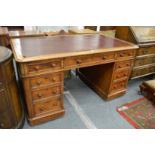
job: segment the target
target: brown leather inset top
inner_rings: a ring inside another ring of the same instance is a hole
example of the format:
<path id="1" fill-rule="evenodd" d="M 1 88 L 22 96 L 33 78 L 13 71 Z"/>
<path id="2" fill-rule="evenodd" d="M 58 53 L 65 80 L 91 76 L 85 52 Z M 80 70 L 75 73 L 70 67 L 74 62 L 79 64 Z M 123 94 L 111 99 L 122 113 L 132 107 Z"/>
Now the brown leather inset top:
<path id="1" fill-rule="evenodd" d="M 17 56 L 18 54 L 19 50 L 23 58 L 28 58 L 37 56 L 41 56 L 55 54 L 63 54 L 74 53 L 78 54 L 78 52 L 83 52 L 92 50 L 103 49 L 115 48 L 126 47 L 130 47 L 131 49 L 135 48 L 134 44 L 133 44 L 119 40 L 101 35 L 97 34 L 90 34 L 86 35 L 59 35 L 55 36 L 37 37 L 33 37 L 16 39 L 12 39 L 12 46 Z"/>

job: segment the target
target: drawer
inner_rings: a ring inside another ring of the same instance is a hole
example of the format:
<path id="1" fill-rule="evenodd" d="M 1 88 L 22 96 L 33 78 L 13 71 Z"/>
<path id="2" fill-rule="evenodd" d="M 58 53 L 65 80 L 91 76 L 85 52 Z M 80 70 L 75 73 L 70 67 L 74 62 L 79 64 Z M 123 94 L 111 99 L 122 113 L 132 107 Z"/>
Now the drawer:
<path id="1" fill-rule="evenodd" d="M 30 83 L 32 88 L 35 88 L 43 86 L 50 85 L 62 82 L 63 80 L 63 73 L 57 73 L 53 74 L 49 74 L 37 77 L 30 79 Z"/>
<path id="2" fill-rule="evenodd" d="M 50 71 L 62 69 L 62 62 L 59 58 L 58 60 L 56 60 L 40 63 L 42 62 L 36 63 L 31 63 L 33 64 L 29 63 L 28 66 L 28 72 L 31 73 L 41 72 Z"/>
<path id="3" fill-rule="evenodd" d="M 133 62 L 133 60 L 128 60 L 124 61 L 121 61 L 116 63 L 116 70 L 124 68 L 126 68 L 129 67 L 127 68 L 131 67 L 131 66 Z"/>
<path id="4" fill-rule="evenodd" d="M 130 57 L 128 58 L 133 57 L 134 57 L 135 53 L 135 51 L 134 51 L 128 50 L 130 51 L 121 51 L 117 53 L 117 59 L 120 59 Z"/>
<path id="5" fill-rule="evenodd" d="M 64 109 L 63 102 L 63 98 L 60 94 L 60 96 L 56 96 L 51 98 L 48 100 L 40 102 L 35 103 L 33 107 L 34 107 L 34 112 L 36 116 L 42 114 L 50 112 L 53 112 L 59 110 Z"/>
<path id="6" fill-rule="evenodd" d="M 127 77 L 126 78 L 129 76 L 129 71 L 131 70 L 128 69 L 126 70 L 120 70 L 116 71 L 114 76 L 114 80 L 123 78 Z"/>
<path id="7" fill-rule="evenodd" d="M 147 74 L 154 73 L 155 71 L 155 66 L 149 66 L 151 67 L 141 68 L 133 69 L 131 76 L 131 78 L 139 76 L 142 76 Z"/>
<path id="8" fill-rule="evenodd" d="M 126 88 L 127 82 L 129 80 L 126 79 L 116 82 L 113 83 L 111 88 L 111 92 L 114 92 L 122 90 Z"/>
<path id="9" fill-rule="evenodd" d="M 93 63 L 93 64 L 95 63 L 100 64 L 102 62 L 106 61 L 110 61 L 114 60 L 115 55 L 113 54 L 115 53 L 112 52 L 108 53 L 100 54 L 96 54 L 85 56 L 78 56 L 74 57 L 64 58 L 64 66 L 65 68 L 72 67 L 82 66 Z"/>
<path id="10" fill-rule="evenodd" d="M 155 54 L 155 47 L 147 47 L 145 48 L 139 48 L 136 53 L 137 56 L 144 55 Z"/>
<path id="11" fill-rule="evenodd" d="M 135 60 L 135 62 L 134 66 L 141 66 L 149 64 L 155 63 L 155 57 L 146 57 L 144 58 L 140 58 Z"/>
<path id="12" fill-rule="evenodd" d="M 37 100 L 42 99 L 56 95 L 63 93 L 62 92 L 62 86 L 61 85 L 57 85 L 57 86 L 42 88 L 44 89 L 33 90 L 32 93 L 32 98 L 34 101 Z"/>

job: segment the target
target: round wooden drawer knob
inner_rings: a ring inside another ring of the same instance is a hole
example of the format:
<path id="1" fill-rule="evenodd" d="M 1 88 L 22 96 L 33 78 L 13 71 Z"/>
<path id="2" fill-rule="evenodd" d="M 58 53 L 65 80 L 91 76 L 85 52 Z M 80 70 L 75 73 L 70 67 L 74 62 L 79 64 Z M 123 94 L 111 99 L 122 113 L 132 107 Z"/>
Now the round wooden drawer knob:
<path id="1" fill-rule="evenodd" d="M 103 56 L 102 59 L 104 60 L 108 57 L 105 56 Z"/>
<path id="2" fill-rule="evenodd" d="M 116 86 L 112 87 L 115 89 L 118 87 Z"/>
<path id="3" fill-rule="evenodd" d="M 82 63 L 82 60 L 78 59 L 77 62 L 78 64 Z"/>
<path id="4" fill-rule="evenodd" d="M 41 108 L 38 110 L 41 112 L 43 112 L 43 109 Z"/>
<path id="5" fill-rule="evenodd" d="M 37 80 L 37 85 L 40 85 L 41 83 L 40 79 L 38 82 Z"/>
<path id="6" fill-rule="evenodd" d="M 51 67 L 56 67 L 56 64 L 55 63 L 51 63 Z"/>
<path id="7" fill-rule="evenodd" d="M 57 103 L 54 103 L 53 106 L 57 106 Z"/>
<path id="8" fill-rule="evenodd" d="M 36 94 L 39 96 L 37 97 L 41 97 L 44 96 L 40 93 Z"/>
<path id="9" fill-rule="evenodd" d="M 123 54 L 120 54 L 120 57 L 123 57 Z"/>
<path id="10" fill-rule="evenodd" d="M 56 79 L 54 78 L 50 79 L 54 82 L 56 82 Z"/>
<path id="11" fill-rule="evenodd" d="M 39 66 L 35 66 L 34 68 L 35 70 L 39 70 Z"/>
<path id="12" fill-rule="evenodd" d="M 53 91 L 52 94 L 57 94 L 57 91 Z"/>

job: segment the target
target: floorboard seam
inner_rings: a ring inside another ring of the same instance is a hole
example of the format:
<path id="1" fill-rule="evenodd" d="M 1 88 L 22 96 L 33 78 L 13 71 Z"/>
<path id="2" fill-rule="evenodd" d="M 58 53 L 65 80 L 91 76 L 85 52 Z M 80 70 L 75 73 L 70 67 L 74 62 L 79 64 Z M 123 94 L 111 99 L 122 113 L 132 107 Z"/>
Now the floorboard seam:
<path id="1" fill-rule="evenodd" d="M 97 129 L 97 128 L 87 115 L 84 110 L 83 110 L 79 104 L 70 92 L 71 91 L 65 91 L 64 94 L 69 102 L 73 107 L 76 112 L 84 124 L 85 124 L 88 129 Z"/>

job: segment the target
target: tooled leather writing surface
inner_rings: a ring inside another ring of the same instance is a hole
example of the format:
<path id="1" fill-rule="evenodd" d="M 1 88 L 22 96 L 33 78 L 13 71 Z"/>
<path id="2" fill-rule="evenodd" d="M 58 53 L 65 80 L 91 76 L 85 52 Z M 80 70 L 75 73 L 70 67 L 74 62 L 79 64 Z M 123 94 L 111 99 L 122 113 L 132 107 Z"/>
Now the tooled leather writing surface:
<path id="1" fill-rule="evenodd" d="M 42 55 L 50 54 L 69 53 L 81 51 L 85 51 L 98 49 L 111 48 L 126 46 L 131 46 L 131 44 L 128 44 L 128 43 L 101 35 L 95 34 L 91 34 L 93 35 L 62 35 L 54 36 L 42 37 L 38 37 L 32 38 L 34 37 L 26 38 L 14 39 L 14 44 L 17 46 L 14 46 L 16 52 L 16 48 L 20 48 L 23 56 L 26 57 L 30 57 Z"/>

